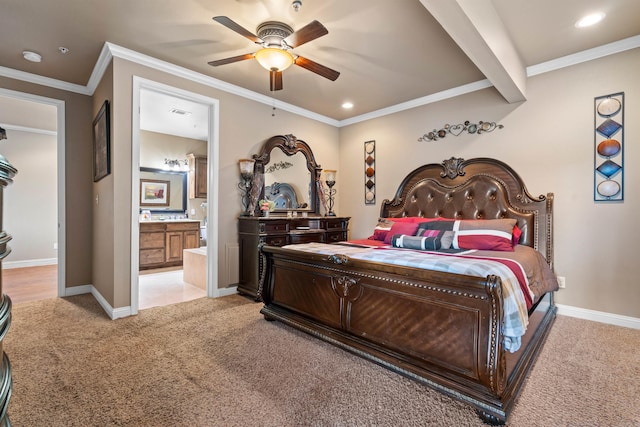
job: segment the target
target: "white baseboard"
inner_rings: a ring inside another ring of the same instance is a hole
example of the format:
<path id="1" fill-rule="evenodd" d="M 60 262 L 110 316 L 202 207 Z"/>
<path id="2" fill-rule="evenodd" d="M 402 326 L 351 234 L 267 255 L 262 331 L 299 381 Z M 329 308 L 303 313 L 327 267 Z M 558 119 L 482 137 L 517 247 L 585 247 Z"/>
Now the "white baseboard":
<path id="1" fill-rule="evenodd" d="M 103 309 L 110 319 L 114 320 L 119 318 L 131 316 L 132 312 L 131 306 L 113 308 L 93 285 L 82 285 L 74 287 L 65 288 L 65 296 L 72 296 L 91 293 Z M 220 297 L 235 294 L 237 291 L 237 287 L 230 287 L 228 288 L 222 288 L 218 289 L 219 293 L 218 296 Z"/>
<path id="2" fill-rule="evenodd" d="M 235 287 L 220 288 L 218 289 L 218 293 L 219 297 L 221 297 L 236 294 L 237 292 L 237 286 L 233 286 Z"/>
<path id="3" fill-rule="evenodd" d="M 560 304 L 556 304 L 558 310 L 558 314 L 588 320 L 625 327 L 636 329 L 640 329 L 640 318 L 636 318 L 632 317 L 603 312 L 565 305 Z"/>
<path id="4" fill-rule="evenodd" d="M 2 261 L 2 268 L 5 269 L 21 268 L 42 266 L 49 265 L 55 265 L 59 262 L 57 258 L 49 258 L 45 259 L 39 259 L 16 261 Z"/>

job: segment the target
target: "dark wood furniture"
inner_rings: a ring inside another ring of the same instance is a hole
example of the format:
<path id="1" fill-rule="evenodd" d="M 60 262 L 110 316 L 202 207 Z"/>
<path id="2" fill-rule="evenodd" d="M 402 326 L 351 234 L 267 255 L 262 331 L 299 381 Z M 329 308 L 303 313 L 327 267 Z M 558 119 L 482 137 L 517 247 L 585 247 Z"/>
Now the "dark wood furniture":
<path id="1" fill-rule="evenodd" d="M 8 413 L 8 408 L 12 390 L 12 375 L 10 361 L 3 349 L 3 342 L 4 338 L 7 333 L 11 323 L 11 314 L 12 302 L 9 296 L 3 293 L 1 267 L 2 261 L 11 251 L 7 244 L 12 239 L 11 235 L 7 234 L 4 229 L 2 220 L 3 212 L 3 192 L 5 187 L 12 183 L 17 171 L 8 161 L 4 156 L 0 154 L 0 353 L 2 356 L 0 363 L 0 426 L 10 426 L 11 424 Z"/>
<path id="2" fill-rule="evenodd" d="M 495 276 L 475 277 L 350 259 L 344 255 L 325 256 L 265 245 L 262 250 L 267 270 L 262 296 L 265 304 L 262 311 L 266 319 L 281 321 L 425 384 L 452 397 L 475 406 L 481 418 L 492 425 L 505 423 L 555 318 L 556 312 L 552 293 L 548 293 L 529 311 L 529 324 L 520 349 L 512 354 L 503 349 L 502 317 L 503 303 L 501 279 Z M 415 216 L 466 219 L 515 218 L 522 232 L 520 244 L 529 245 L 543 254 L 549 266 L 553 269 L 552 212 L 553 194 L 535 197 L 528 192 L 522 180 L 511 167 L 497 160 L 480 158 L 466 161 L 452 158 L 440 164 L 428 164 L 413 171 L 402 181 L 393 200 L 384 200 L 381 209 L 381 217 Z"/>
<path id="3" fill-rule="evenodd" d="M 276 246 L 282 246 L 290 244 L 315 242 L 332 243 L 347 240 L 349 217 L 304 217 L 289 218 L 285 216 L 275 217 L 258 217 L 244 216 L 239 218 L 239 235 L 240 275 L 237 287 L 238 292 L 259 299 L 261 283 L 264 278 L 264 270 L 263 259 L 259 256 L 260 248 L 265 245 Z"/>
<path id="4" fill-rule="evenodd" d="M 183 255 L 183 250 L 186 249 L 196 248 L 200 246 L 200 221 L 150 221 L 148 222 L 140 222 L 140 245 L 139 268 L 142 269 L 158 268 L 182 265 Z"/>

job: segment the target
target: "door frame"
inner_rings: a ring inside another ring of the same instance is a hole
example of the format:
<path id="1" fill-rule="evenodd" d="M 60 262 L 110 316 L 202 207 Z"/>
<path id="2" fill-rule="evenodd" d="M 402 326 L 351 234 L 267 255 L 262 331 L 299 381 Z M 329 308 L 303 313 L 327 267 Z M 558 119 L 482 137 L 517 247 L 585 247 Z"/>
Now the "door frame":
<path id="1" fill-rule="evenodd" d="M 57 293 L 58 297 L 66 296 L 65 280 L 66 276 L 66 224 L 65 207 L 66 201 L 65 194 L 65 141 L 66 137 L 65 118 L 65 101 L 33 94 L 0 88 L 0 95 L 11 98 L 30 101 L 38 103 L 50 105 L 56 108 L 57 130 L 56 128 L 57 150 L 57 199 L 58 233 L 57 268 Z"/>
<path id="2" fill-rule="evenodd" d="M 133 75 L 132 112 L 132 176 L 131 187 L 132 191 L 131 234 L 131 315 L 137 314 L 139 305 L 139 203 L 140 133 L 140 91 L 144 89 L 181 98 L 206 105 L 209 112 L 207 150 L 208 160 L 207 237 L 207 261 L 206 290 L 208 297 L 216 297 L 220 296 L 218 285 L 218 212 L 219 189 L 218 185 L 219 167 L 219 103 L 217 99 L 205 96 Z"/>

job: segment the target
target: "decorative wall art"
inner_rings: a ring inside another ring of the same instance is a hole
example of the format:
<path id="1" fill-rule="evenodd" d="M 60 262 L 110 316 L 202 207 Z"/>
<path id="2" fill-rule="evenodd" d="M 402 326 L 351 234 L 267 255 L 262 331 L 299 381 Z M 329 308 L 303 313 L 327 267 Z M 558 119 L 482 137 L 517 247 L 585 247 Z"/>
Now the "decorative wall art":
<path id="1" fill-rule="evenodd" d="M 164 180 L 140 179 L 140 207 L 150 207 L 154 206 L 159 207 L 164 207 L 169 206 L 170 194 L 170 181 Z"/>
<path id="2" fill-rule="evenodd" d="M 105 100 L 93 122 L 93 150 L 94 162 L 93 167 L 94 177 L 93 179 L 95 183 L 110 174 L 110 114 L 109 101 Z"/>
<path id="3" fill-rule="evenodd" d="M 624 197 L 623 185 L 624 151 L 624 92 L 594 98 L 594 201 L 622 201 Z"/>
<path id="4" fill-rule="evenodd" d="M 375 205 L 375 140 L 364 142 L 364 159 L 365 181 L 365 204 Z"/>
<path id="5" fill-rule="evenodd" d="M 479 134 L 487 132 L 491 132 L 497 129 L 502 129 L 504 125 L 491 122 L 480 121 L 477 123 L 473 123 L 469 121 L 465 121 L 464 123 L 454 125 L 446 124 L 439 130 L 434 129 L 433 131 L 426 133 L 418 139 L 419 142 L 434 141 L 445 138 L 449 134 L 457 137 L 463 133 L 474 134 Z"/>

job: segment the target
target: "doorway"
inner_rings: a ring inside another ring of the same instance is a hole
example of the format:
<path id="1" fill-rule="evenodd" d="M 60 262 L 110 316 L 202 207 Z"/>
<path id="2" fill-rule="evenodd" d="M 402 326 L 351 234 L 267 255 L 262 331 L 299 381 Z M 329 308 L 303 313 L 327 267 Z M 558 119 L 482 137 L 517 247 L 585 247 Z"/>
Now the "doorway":
<path id="1" fill-rule="evenodd" d="M 182 167 L 187 153 L 176 154 L 167 147 L 155 150 L 154 154 L 148 155 L 148 149 L 145 141 L 155 134 L 155 140 L 163 139 L 168 135 L 175 135 L 175 141 L 204 140 L 204 153 L 207 160 L 206 173 L 207 193 L 206 198 L 190 198 L 184 212 L 175 211 L 164 216 L 162 210 L 152 210 L 151 214 L 157 219 L 173 221 L 198 219 L 202 226 L 202 241 L 207 243 L 200 249 L 206 261 L 202 267 L 205 279 L 204 288 L 206 297 L 215 297 L 219 295 L 217 283 L 218 233 L 217 211 L 218 201 L 218 100 L 138 77 L 134 77 L 133 83 L 132 152 L 132 220 L 131 304 L 131 313 L 135 315 L 142 306 L 140 292 L 146 287 L 146 282 L 141 287 L 141 281 L 148 280 L 147 274 L 141 275 L 140 228 L 141 207 L 140 190 L 141 168 L 151 168 L 160 170 L 166 168 Z M 172 128 L 170 114 L 175 114 L 181 118 L 191 118 L 204 112 L 204 119 L 189 122 L 196 127 L 196 136 L 189 133 L 183 134 L 178 123 Z M 156 273 L 172 276 L 174 281 L 183 276 L 182 270 L 176 273 L 170 269 Z M 149 125 L 148 115 L 166 115 L 168 116 L 151 118 L 157 125 Z"/>
<path id="2" fill-rule="evenodd" d="M 12 185 L 4 190 L 4 224 L 14 240 L 8 243 L 13 252 L 3 262 L 3 270 L 11 270 L 10 279 L 5 282 L 5 288 L 11 288 L 12 279 L 19 288 L 20 293 L 15 295 L 16 302 L 60 296 L 65 296 L 65 205 L 65 101 L 0 88 L 0 106 L 2 126 L 8 131 L 1 152 L 19 171 Z M 28 280 L 30 290 L 19 283 Z"/>

